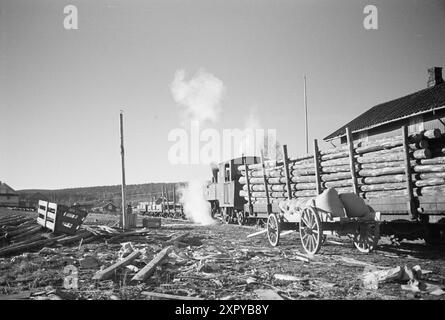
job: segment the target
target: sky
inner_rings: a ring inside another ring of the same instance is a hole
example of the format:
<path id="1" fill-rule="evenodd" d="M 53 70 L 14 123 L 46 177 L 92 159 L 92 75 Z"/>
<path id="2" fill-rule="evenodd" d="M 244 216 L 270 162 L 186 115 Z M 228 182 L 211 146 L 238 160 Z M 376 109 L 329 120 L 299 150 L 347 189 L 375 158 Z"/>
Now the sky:
<path id="1" fill-rule="evenodd" d="M 183 108 L 172 92 L 172 81 L 182 71 L 187 82 L 201 71 L 215 78 L 223 90 L 218 101 L 219 115 L 207 125 L 219 131 L 229 128 L 243 128 L 252 113 L 262 128 L 276 128 L 279 142 L 288 145 L 290 157 L 305 154 L 303 75 L 307 75 L 309 140 L 321 139 L 376 104 L 408 94 L 426 87 L 428 67 L 445 65 L 445 0 L 418 1 L 410 0 L 371 1 L 349 0 L 291 0 L 169 0 L 127 1 L 0 0 L 0 179 L 17 190 L 34 188 L 45 189 L 120 184 L 121 178 L 119 111 L 124 110 L 126 181 L 130 184 L 153 182 L 187 181 L 196 177 L 210 178 L 210 166 L 201 164 L 172 164 L 167 155 L 173 143 L 167 139 L 172 129 L 185 127 Z M 363 8 L 370 3 L 378 8 L 378 30 L 365 30 Z M 64 7 L 71 4 L 78 8 L 78 30 L 64 29 Z"/>

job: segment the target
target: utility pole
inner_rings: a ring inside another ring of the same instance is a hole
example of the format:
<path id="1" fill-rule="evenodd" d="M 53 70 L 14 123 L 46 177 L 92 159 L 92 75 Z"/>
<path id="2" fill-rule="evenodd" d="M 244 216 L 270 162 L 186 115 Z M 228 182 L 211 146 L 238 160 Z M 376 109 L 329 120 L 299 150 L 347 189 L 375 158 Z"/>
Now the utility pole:
<path id="1" fill-rule="evenodd" d="M 121 154 L 122 176 L 122 187 L 121 191 L 122 195 L 122 226 L 123 230 L 127 230 L 127 224 L 128 224 L 126 212 L 126 196 L 125 187 L 126 189 L 125 180 L 125 171 L 124 150 L 124 146 L 123 125 L 123 112 L 121 109 L 120 114 L 120 134 L 121 150 Z"/>
<path id="2" fill-rule="evenodd" d="M 307 102 L 306 83 L 306 75 L 304 75 L 304 99 L 305 117 L 305 131 L 306 149 L 306 154 L 310 153 L 309 152 L 308 139 L 308 117 L 307 106 Z"/>
<path id="3" fill-rule="evenodd" d="M 173 203 L 174 213 L 176 217 L 176 184 L 174 184 L 173 187 Z"/>

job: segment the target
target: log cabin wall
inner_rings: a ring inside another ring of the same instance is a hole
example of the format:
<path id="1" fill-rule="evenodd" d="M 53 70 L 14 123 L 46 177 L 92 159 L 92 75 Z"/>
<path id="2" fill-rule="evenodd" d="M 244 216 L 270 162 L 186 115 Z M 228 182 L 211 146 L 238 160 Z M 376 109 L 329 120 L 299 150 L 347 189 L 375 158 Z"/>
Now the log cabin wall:
<path id="1" fill-rule="evenodd" d="M 2 195 L 4 194 L 0 195 L 0 206 L 18 206 L 19 204 L 19 196 L 17 195 Z"/>
<path id="2" fill-rule="evenodd" d="M 418 132 L 424 130 L 439 129 L 443 132 L 445 132 L 445 110 L 437 110 L 437 111 L 424 114 L 397 121 L 371 129 L 353 133 L 354 142 L 370 142 L 396 136 L 400 134 L 400 128 L 402 125 L 406 125 L 408 129 L 408 134 Z M 347 144 L 346 136 L 331 141 L 337 146 Z"/>

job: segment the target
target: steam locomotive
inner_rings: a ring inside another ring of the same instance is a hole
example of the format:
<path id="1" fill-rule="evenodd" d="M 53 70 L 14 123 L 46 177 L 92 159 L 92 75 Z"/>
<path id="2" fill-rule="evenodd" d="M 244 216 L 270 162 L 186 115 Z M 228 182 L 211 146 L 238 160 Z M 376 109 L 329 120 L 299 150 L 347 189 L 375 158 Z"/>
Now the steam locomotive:
<path id="1" fill-rule="evenodd" d="M 250 206 L 243 196 L 239 196 L 242 189 L 242 184 L 240 184 L 239 179 L 242 175 L 239 169 L 240 165 L 261 163 L 261 157 L 247 156 L 232 159 L 217 165 L 212 166 L 212 181 L 205 187 L 205 198 L 211 205 L 211 213 L 213 218 L 219 216 L 225 223 L 237 223 L 241 225 L 249 223 L 260 223 L 268 219 L 268 211 L 267 204 L 257 203 Z M 272 203 L 269 212 L 279 212 L 279 208 L 277 203 Z"/>

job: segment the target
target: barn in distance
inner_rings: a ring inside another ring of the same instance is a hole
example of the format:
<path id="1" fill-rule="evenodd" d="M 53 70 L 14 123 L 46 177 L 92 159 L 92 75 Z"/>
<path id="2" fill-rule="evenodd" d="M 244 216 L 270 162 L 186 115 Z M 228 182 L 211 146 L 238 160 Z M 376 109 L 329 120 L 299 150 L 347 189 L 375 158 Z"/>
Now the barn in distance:
<path id="1" fill-rule="evenodd" d="M 3 206 L 10 206 L 15 207 L 19 205 L 19 195 L 15 190 L 5 183 L 1 181 L 0 182 L 0 207 Z"/>

